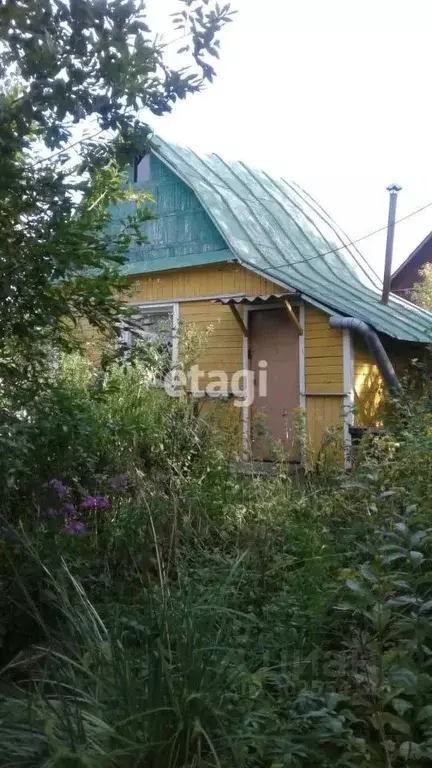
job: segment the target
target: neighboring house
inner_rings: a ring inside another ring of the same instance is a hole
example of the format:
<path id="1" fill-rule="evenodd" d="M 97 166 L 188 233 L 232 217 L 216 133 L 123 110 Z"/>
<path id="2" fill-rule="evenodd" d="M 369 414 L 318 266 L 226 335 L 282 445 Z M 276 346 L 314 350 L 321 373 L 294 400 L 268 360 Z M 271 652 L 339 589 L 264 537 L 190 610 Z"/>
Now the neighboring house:
<path id="1" fill-rule="evenodd" d="M 432 231 L 425 238 L 413 251 L 401 265 L 394 272 L 391 279 L 391 290 L 407 299 L 414 284 L 420 280 L 419 269 L 428 263 L 432 263 Z"/>
<path id="2" fill-rule="evenodd" d="M 341 425 L 348 446 L 352 424 L 373 425 L 382 387 L 379 368 L 359 332 L 330 327 L 329 320 L 334 315 L 358 318 L 376 330 L 393 360 L 405 362 L 415 355 L 416 345 L 432 341 L 432 315 L 391 294 L 388 306 L 381 303 L 381 282 L 355 247 L 346 245 L 350 241 L 310 195 L 295 184 L 252 169 L 240 162 L 228 163 L 216 155 L 201 157 L 194 152 L 155 138 L 152 151 L 130 172 L 130 182 L 150 191 L 154 199 L 155 220 L 143 224 L 150 243 L 132 247 L 126 271 L 136 283 L 135 304 L 141 309 L 143 325 L 149 330 L 162 323 L 173 328 L 173 359 L 177 356 L 176 331 L 179 321 L 196 324 L 199 328 L 214 327 L 198 363 L 206 374 L 199 383 L 203 394 L 213 371 L 224 371 L 229 379 L 224 393 L 239 419 L 244 450 L 251 448 L 251 425 L 257 415 L 264 415 L 270 432 L 285 443 L 292 459 L 300 459 L 299 443 L 294 438 L 295 415 L 300 406 L 306 414 L 307 441 L 312 451 L 318 451 L 329 428 Z M 267 393 L 262 390 L 251 405 L 234 409 L 232 401 L 233 376 L 242 368 L 255 372 L 255 383 L 267 367 Z M 252 454 L 264 460 L 271 454 L 263 438 L 252 441 Z M 118 208 L 119 219 L 129 212 L 126 204 Z"/>

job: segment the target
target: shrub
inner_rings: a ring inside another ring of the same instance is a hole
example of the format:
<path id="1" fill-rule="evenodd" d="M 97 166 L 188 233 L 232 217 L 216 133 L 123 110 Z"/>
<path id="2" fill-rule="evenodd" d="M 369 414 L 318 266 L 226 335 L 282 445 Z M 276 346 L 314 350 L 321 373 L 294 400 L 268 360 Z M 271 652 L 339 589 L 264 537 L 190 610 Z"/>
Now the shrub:
<path id="1" fill-rule="evenodd" d="M 97 492 L 112 477 L 121 473 L 143 476 L 150 472 L 160 472 L 159 481 L 163 483 L 165 478 L 185 478 L 195 471 L 202 472 L 206 461 L 206 446 L 211 450 L 211 441 L 205 441 L 206 428 L 204 420 L 195 416 L 191 405 L 186 398 L 172 398 L 161 388 L 150 386 L 148 372 L 148 361 L 136 361 L 132 363 L 112 362 L 102 377 L 97 378 L 93 364 L 78 355 L 70 355 L 62 358 L 51 379 L 33 402 L 23 412 L 4 411 L 4 422 L 0 427 L 0 440 L 5 444 L 0 464 L 3 509 L 9 507 L 22 512 L 41 503 L 41 490 L 53 479 L 58 478 L 82 492 Z"/>
<path id="2" fill-rule="evenodd" d="M 89 388 L 89 369 L 79 360 L 69 375 L 64 365 L 40 402 L 61 403 L 56 412 L 44 405 L 40 412 L 59 430 L 63 403 L 76 402 L 87 415 L 81 424 L 71 426 L 72 444 L 83 448 L 58 460 L 50 433 L 36 408 L 22 419 L 36 443 L 27 442 L 38 480 L 33 486 L 27 456 L 18 475 L 28 508 L 32 499 L 51 515 L 23 515 L 21 529 L 3 524 L 0 607 L 4 665 L 0 679 L 0 763 L 25 766 L 77 765 L 107 768 L 136 766 L 274 768 L 290 766 L 424 768 L 431 762 L 430 660 L 432 656 L 431 539 L 429 525 L 430 450 L 429 402 L 398 404 L 388 435 L 364 447 L 350 477 L 331 464 L 301 478 L 289 476 L 282 461 L 272 477 L 244 477 L 230 472 L 222 443 L 206 430 L 209 423 L 182 400 L 172 400 L 146 382 L 139 365 L 109 365 L 104 380 Z M 85 531 L 67 531 L 67 523 L 85 523 Z M 69 394 L 65 401 L 56 392 L 63 387 Z M 62 465 L 70 468 L 51 476 Z"/>

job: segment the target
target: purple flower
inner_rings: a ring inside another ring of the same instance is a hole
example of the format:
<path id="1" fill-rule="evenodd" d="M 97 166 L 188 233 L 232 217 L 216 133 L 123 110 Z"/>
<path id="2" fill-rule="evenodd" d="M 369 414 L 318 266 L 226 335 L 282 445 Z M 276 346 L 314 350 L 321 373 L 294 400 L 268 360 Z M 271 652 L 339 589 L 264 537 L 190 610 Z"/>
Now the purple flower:
<path id="1" fill-rule="evenodd" d="M 81 500 L 80 506 L 84 509 L 91 509 L 97 506 L 97 501 L 95 497 L 88 495 Z"/>
<path id="2" fill-rule="evenodd" d="M 97 495 L 95 498 L 96 506 L 98 508 L 105 509 L 109 507 L 110 505 L 109 499 L 105 496 L 101 495 Z"/>
<path id="3" fill-rule="evenodd" d="M 127 476 L 123 474 L 120 474 L 110 480 L 109 483 L 111 488 L 116 491 L 124 491 L 128 489 L 129 483 Z"/>
<path id="4" fill-rule="evenodd" d="M 66 503 L 63 505 L 62 512 L 64 515 L 69 517 L 74 515 L 76 511 L 74 504 L 70 503 Z"/>
<path id="5" fill-rule="evenodd" d="M 110 504 L 109 500 L 106 496 L 100 495 L 93 496 L 89 495 L 82 499 L 80 505 L 82 508 L 87 510 L 95 508 L 99 508 L 104 509 L 108 508 Z"/>
<path id="6" fill-rule="evenodd" d="M 65 485 L 60 481 L 56 479 L 53 479 L 50 484 L 58 496 L 61 498 L 65 496 L 67 492 L 67 489 Z"/>
<path id="7" fill-rule="evenodd" d="M 86 530 L 85 524 L 79 521 L 69 521 L 65 527 L 65 531 L 70 535 L 83 535 Z"/>
<path id="8" fill-rule="evenodd" d="M 58 516 L 59 514 L 58 510 L 57 510 L 53 508 L 48 508 L 50 509 L 44 510 L 40 514 L 44 517 L 49 518 L 54 518 Z"/>

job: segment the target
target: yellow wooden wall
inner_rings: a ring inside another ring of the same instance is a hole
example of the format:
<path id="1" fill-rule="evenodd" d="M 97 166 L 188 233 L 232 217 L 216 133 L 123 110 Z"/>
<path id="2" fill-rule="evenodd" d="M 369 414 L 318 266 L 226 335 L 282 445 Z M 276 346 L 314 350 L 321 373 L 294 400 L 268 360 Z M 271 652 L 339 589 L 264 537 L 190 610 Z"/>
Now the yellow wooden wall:
<path id="1" fill-rule="evenodd" d="M 343 415 L 343 336 L 341 330 L 330 328 L 328 315 L 309 305 L 305 306 L 305 377 L 306 417 L 309 451 L 313 457 L 317 454 L 330 427 L 341 426 Z"/>
<path id="2" fill-rule="evenodd" d="M 355 333 L 353 337 L 355 410 L 355 423 L 360 426 L 373 426 L 380 423 L 380 411 L 383 404 L 386 392 L 385 385 L 375 360 L 362 337 Z M 409 362 L 415 358 L 421 358 L 423 352 L 422 348 L 413 343 L 401 341 L 382 336 L 381 340 L 398 377 L 401 381 L 408 373 L 414 374 Z"/>
<path id="3" fill-rule="evenodd" d="M 377 424 L 377 413 L 382 401 L 384 393 L 383 381 L 376 362 L 363 339 L 355 333 L 353 340 L 354 374 L 354 397 L 355 411 L 354 420 L 356 425 L 363 426 L 372 426 Z"/>
<path id="4" fill-rule="evenodd" d="M 227 263 L 218 265 L 205 266 L 144 275 L 131 279 L 135 287 L 132 301 L 168 301 L 178 299 L 217 296 L 224 294 L 256 294 L 283 293 L 284 289 L 268 280 L 246 270 L 239 265 Z"/>
<path id="5" fill-rule="evenodd" d="M 221 370 L 225 371 L 230 378 L 235 371 L 240 370 L 243 366 L 242 350 L 243 336 L 231 310 L 228 306 L 206 302 L 189 302 L 181 303 L 179 310 L 180 320 L 184 323 L 193 323 L 198 333 L 204 335 L 209 327 L 211 327 L 209 335 L 208 344 L 204 344 L 197 360 L 195 360 L 204 371 Z"/>
<path id="6" fill-rule="evenodd" d="M 211 324 L 212 330 L 208 342 L 196 361 L 204 371 L 223 370 L 230 376 L 243 367 L 242 346 L 242 333 L 229 307 L 211 302 L 211 297 L 223 294 L 260 294 L 283 293 L 283 288 L 246 270 L 239 265 L 222 264 L 140 276 L 134 279 L 135 288 L 133 301 L 174 301 L 179 299 L 179 313 L 181 322 L 192 323 L 197 330 L 204 333 Z M 310 454 L 316 455 L 329 427 L 341 425 L 343 409 L 343 354 L 342 331 L 329 328 L 328 315 L 306 304 L 304 333 L 305 351 L 305 391 L 307 436 Z M 202 301 L 188 301 L 183 299 L 205 297 Z"/>
<path id="7" fill-rule="evenodd" d="M 240 294 L 261 295 L 284 292 L 283 288 L 234 264 L 222 264 L 141 276 L 135 282 L 134 301 L 167 301 L 183 299 L 179 305 L 179 321 L 193 323 L 198 332 L 205 333 L 209 326 L 212 326 L 208 344 L 203 346 L 203 350 L 195 362 L 205 371 L 224 370 L 230 376 L 236 371 L 243 368 L 242 351 L 242 334 L 230 308 L 225 305 L 214 303 L 209 299 L 201 301 L 184 301 L 184 299 L 217 296 L 225 294 Z"/>

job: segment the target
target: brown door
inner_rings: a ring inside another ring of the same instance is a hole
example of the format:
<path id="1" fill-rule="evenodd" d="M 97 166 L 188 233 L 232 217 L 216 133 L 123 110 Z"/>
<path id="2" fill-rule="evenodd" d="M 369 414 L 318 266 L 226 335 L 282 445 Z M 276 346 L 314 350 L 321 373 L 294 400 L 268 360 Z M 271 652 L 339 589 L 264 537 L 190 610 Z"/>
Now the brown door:
<path id="1" fill-rule="evenodd" d="M 294 409 L 299 406 L 299 340 L 298 331 L 284 308 L 252 310 L 249 314 L 251 368 L 254 373 L 255 392 L 254 401 L 251 407 L 251 428 L 252 452 L 255 459 L 266 460 L 274 457 L 274 441 L 269 435 L 281 441 L 284 449 L 292 460 L 299 459 L 294 430 Z M 263 369 L 262 361 L 267 361 L 267 392 L 259 385 L 260 373 Z"/>

